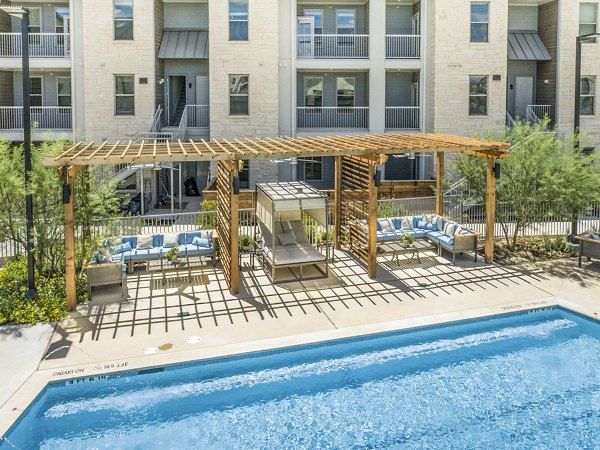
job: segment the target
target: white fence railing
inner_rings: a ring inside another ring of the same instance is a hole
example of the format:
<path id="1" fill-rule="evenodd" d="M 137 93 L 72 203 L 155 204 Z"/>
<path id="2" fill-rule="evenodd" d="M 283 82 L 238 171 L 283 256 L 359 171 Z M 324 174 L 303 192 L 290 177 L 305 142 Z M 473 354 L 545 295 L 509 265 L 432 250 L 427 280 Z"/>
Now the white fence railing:
<path id="1" fill-rule="evenodd" d="M 187 128 L 209 128 L 210 120 L 209 105 L 186 105 L 187 119 Z"/>
<path id="2" fill-rule="evenodd" d="M 47 130 L 68 130 L 72 129 L 72 112 L 71 107 L 45 106 L 40 107 L 30 107 L 32 128 Z M 0 130 L 23 129 L 23 107 L 0 107 Z"/>
<path id="3" fill-rule="evenodd" d="M 68 57 L 70 52 L 69 34 L 61 33 L 29 33 L 29 56 L 34 58 L 39 57 Z M 0 57 L 20 57 L 22 48 L 22 38 L 20 33 L 0 33 Z"/>
<path id="4" fill-rule="evenodd" d="M 419 35 L 386 35 L 386 58 L 393 59 L 416 59 L 420 58 L 421 36 Z"/>
<path id="5" fill-rule="evenodd" d="M 354 34 L 350 35 L 336 34 L 307 34 L 305 35 L 297 35 L 297 57 L 303 59 L 361 59 L 369 57 L 369 35 L 364 35 Z"/>
<path id="6" fill-rule="evenodd" d="M 297 128 L 354 128 L 365 129 L 369 127 L 369 107 L 297 107 Z"/>
<path id="7" fill-rule="evenodd" d="M 526 110 L 526 120 L 532 123 L 536 123 L 539 122 L 547 117 L 550 117 L 551 111 L 551 105 L 527 105 Z"/>
<path id="8" fill-rule="evenodd" d="M 412 129 L 416 130 L 420 129 L 420 106 L 412 106 L 408 107 L 385 107 L 385 125 L 386 129 Z"/>

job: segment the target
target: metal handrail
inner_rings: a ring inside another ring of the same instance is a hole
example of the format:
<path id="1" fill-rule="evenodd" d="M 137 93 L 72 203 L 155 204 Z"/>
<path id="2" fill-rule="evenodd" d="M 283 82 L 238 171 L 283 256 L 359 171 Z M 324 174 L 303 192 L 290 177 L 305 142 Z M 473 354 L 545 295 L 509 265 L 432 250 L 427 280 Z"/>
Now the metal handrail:
<path id="1" fill-rule="evenodd" d="M 391 59 L 416 59 L 420 58 L 421 36 L 419 35 L 391 35 L 386 35 L 386 58 Z"/>

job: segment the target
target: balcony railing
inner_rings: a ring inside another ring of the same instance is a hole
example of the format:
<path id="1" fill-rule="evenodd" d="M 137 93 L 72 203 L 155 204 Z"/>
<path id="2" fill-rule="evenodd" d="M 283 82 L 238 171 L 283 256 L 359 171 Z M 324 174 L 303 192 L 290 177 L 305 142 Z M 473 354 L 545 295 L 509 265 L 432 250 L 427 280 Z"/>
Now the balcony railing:
<path id="1" fill-rule="evenodd" d="M 31 107 L 31 121 L 33 129 L 50 130 L 72 130 L 72 120 L 71 107 L 59 107 L 49 106 L 47 107 Z M 16 130 L 23 129 L 23 107 L 0 107 L 0 130 Z"/>
<path id="2" fill-rule="evenodd" d="M 421 35 L 386 35 L 386 58 L 393 59 L 416 59 L 420 58 L 420 49 Z"/>
<path id="3" fill-rule="evenodd" d="M 550 117 L 551 113 L 551 105 L 527 105 L 526 110 L 526 120 L 531 123 L 535 123 L 539 122 L 543 120 L 547 117 Z"/>
<path id="4" fill-rule="evenodd" d="M 330 34 L 318 34 L 316 35 L 297 35 L 297 57 L 303 59 L 361 59 L 369 57 L 369 35 L 352 35 Z"/>
<path id="5" fill-rule="evenodd" d="M 297 128 L 330 128 L 334 129 L 341 128 L 348 128 L 367 129 L 369 126 L 369 107 L 297 107 Z"/>
<path id="6" fill-rule="evenodd" d="M 69 34 L 61 33 L 31 33 L 29 36 L 29 48 L 30 58 L 43 57 L 56 58 L 69 56 L 70 48 L 70 43 Z M 0 33 L 0 57 L 21 57 L 22 38 L 20 33 Z"/>
<path id="7" fill-rule="evenodd" d="M 413 129 L 417 130 L 420 129 L 420 106 L 412 106 L 408 107 L 385 107 L 385 129 Z"/>
<path id="8" fill-rule="evenodd" d="M 186 105 L 187 127 L 190 128 L 209 128 L 209 123 L 210 121 L 209 116 L 209 105 Z"/>

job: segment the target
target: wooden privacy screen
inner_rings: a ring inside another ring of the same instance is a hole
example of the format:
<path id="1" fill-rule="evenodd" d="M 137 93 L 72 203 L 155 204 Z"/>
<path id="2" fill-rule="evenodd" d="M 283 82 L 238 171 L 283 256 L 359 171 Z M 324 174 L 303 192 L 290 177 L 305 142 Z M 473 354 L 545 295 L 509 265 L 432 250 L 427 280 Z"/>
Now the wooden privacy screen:
<path id="1" fill-rule="evenodd" d="M 219 256 L 225 278 L 231 293 L 235 295 L 238 291 L 239 276 L 238 235 L 238 224 L 239 220 L 238 211 L 238 195 L 234 195 L 233 186 L 234 177 L 237 175 L 237 161 L 219 161 L 217 173 L 217 218 L 216 231 L 218 239 L 218 248 Z"/>
<path id="2" fill-rule="evenodd" d="M 377 191 L 374 181 L 376 163 L 373 159 L 354 156 L 339 156 L 336 161 L 337 187 L 340 193 L 338 202 L 336 197 L 336 214 L 340 214 L 336 221 L 336 235 L 341 235 L 350 252 L 361 262 L 367 266 L 370 278 L 376 275 L 376 230 L 377 208 Z"/>

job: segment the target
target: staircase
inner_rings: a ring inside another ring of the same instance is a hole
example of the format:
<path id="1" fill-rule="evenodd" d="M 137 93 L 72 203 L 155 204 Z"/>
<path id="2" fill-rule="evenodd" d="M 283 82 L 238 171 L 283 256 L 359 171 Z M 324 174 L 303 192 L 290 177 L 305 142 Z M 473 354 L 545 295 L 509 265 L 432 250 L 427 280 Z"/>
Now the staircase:
<path id="1" fill-rule="evenodd" d="M 182 84 L 177 102 L 177 105 L 174 112 L 171 116 L 169 126 L 177 126 L 180 124 L 186 105 L 187 101 L 186 96 L 186 83 Z"/>

